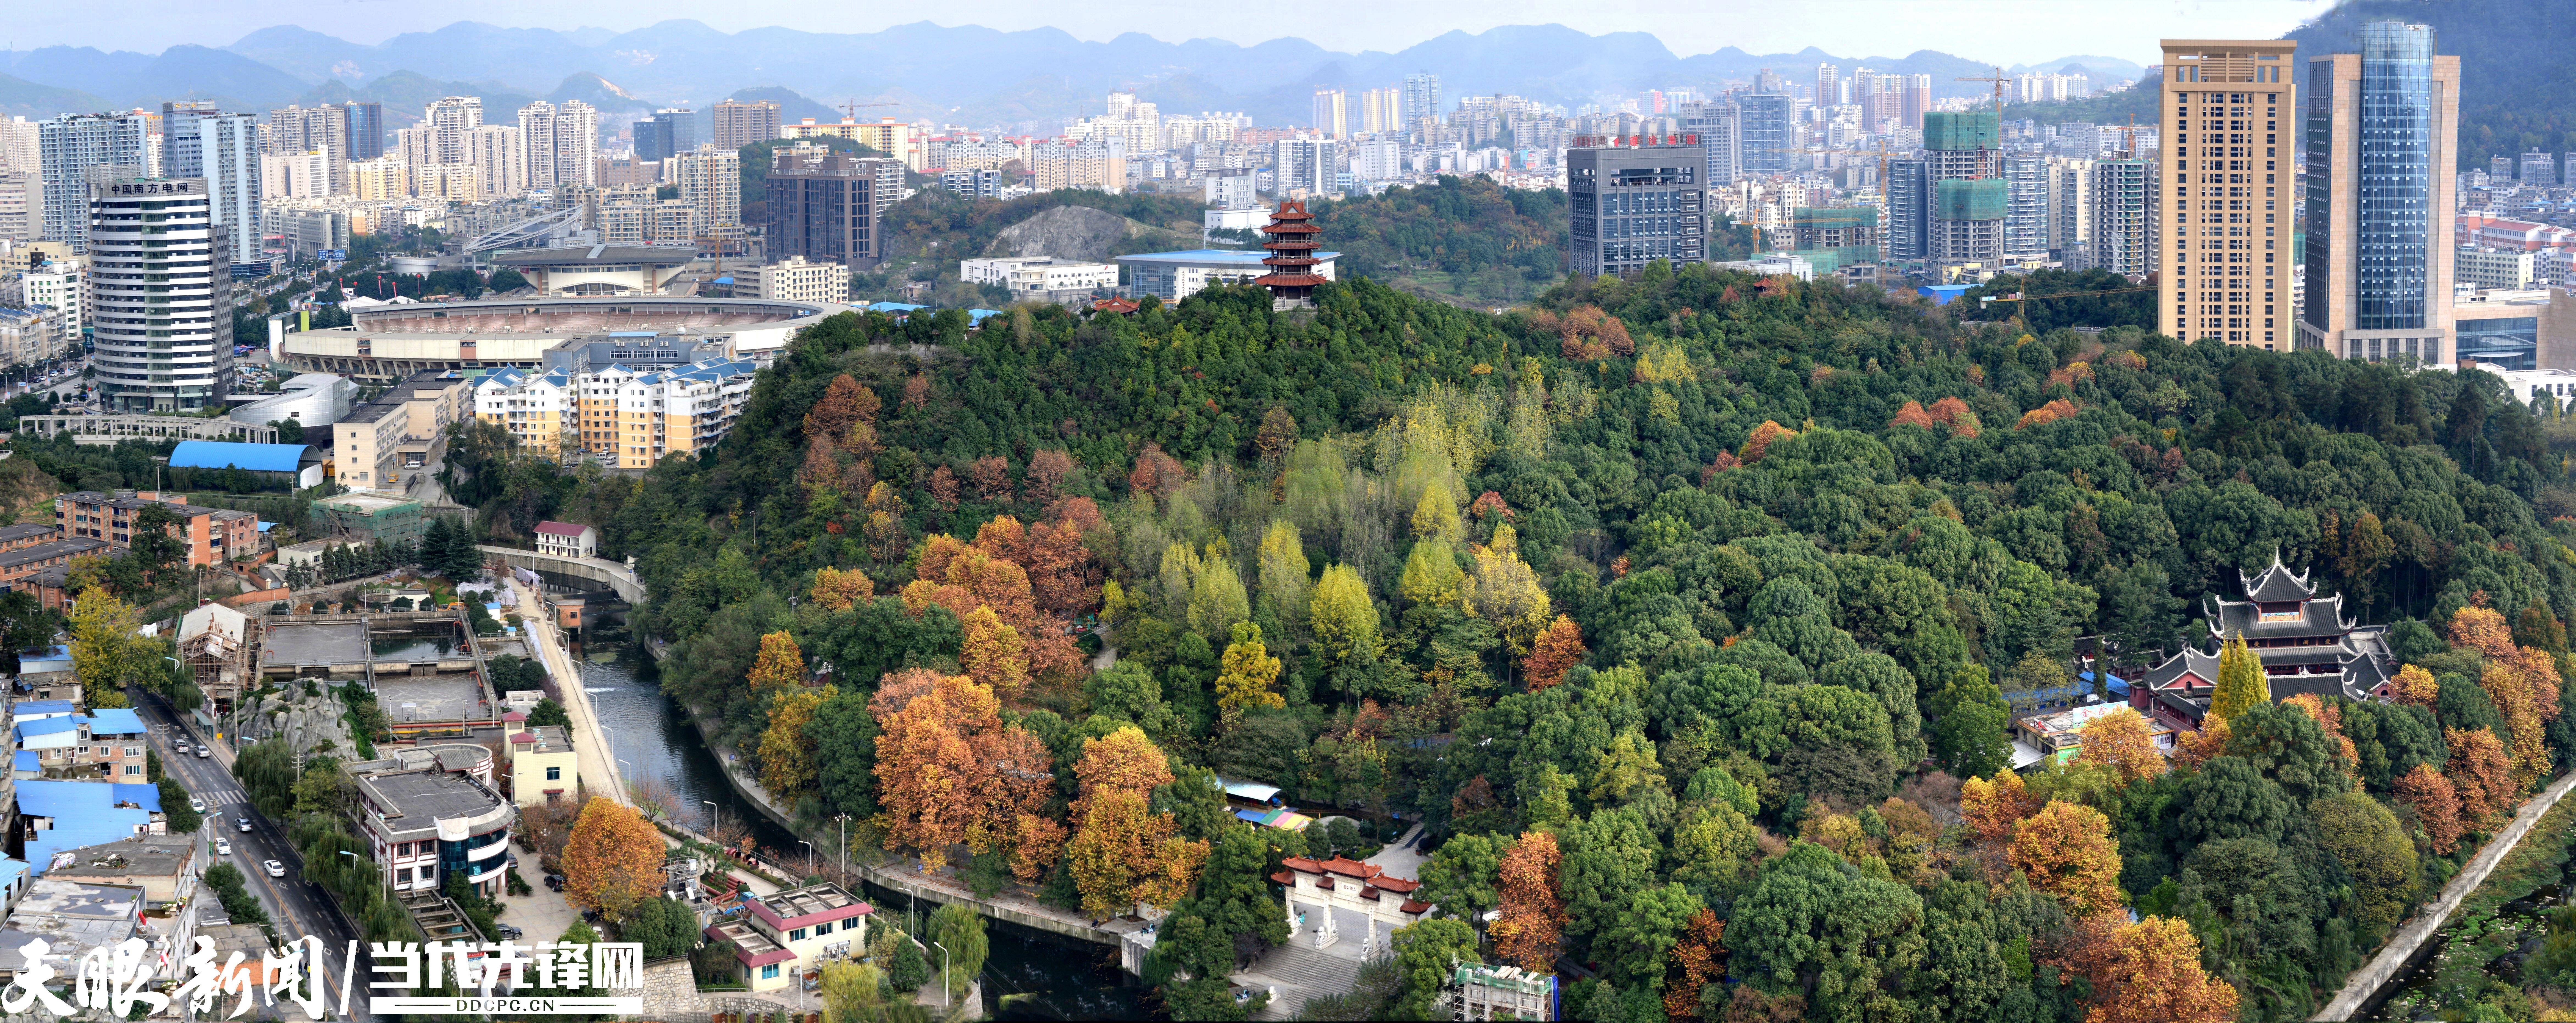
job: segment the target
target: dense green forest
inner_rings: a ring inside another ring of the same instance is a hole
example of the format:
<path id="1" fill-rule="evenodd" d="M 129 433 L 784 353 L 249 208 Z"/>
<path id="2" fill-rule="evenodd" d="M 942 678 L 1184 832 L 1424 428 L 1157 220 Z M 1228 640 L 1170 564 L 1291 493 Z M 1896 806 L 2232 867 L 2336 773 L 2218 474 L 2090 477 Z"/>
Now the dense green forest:
<path id="1" fill-rule="evenodd" d="M 1391 188 L 1374 196 L 1314 202 L 1311 209 L 1331 248 L 1342 253 L 1336 271 L 1345 276 L 1365 276 L 1409 290 L 1505 304 L 1525 301 L 1563 276 L 1568 223 L 1566 194 L 1557 188 L 1540 191 L 1506 189 L 1486 178 L 1442 176 L 1432 185 Z"/>
<path id="2" fill-rule="evenodd" d="M 1286 933 L 1269 875 L 1287 855 L 1363 854 L 1413 820 L 1436 834 L 1422 897 L 1443 911 L 1394 937 L 1391 960 L 1311 1018 L 1425 1018 L 1451 956 L 1563 970 L 1572 1019 L 2281 1020 L 2304 1018 L 2576 748 L 2562 621 L 2576 612 L 2576 500 L 2553 442 L 2563 418 L 2519 404 L 2494 377 L 2181 342 L 2130 327 L 2039 334 L 1875 289 L 1657 266 L 1633 280 L 1574 281 L 1500 317 L 1414 298 L 1362 278 L 1323 289 L 1316 309 L 1274 313 L 1264 292 L 1224 287 L 1125 317 L 1019 307 L 970 333 L 964 316 L 841 316 L 809 330 L 767 371 L 721 446 L 634 477 L 568 476 L 482 436 L 455 492 L 510 529 L 546 516 L 598 523 L 605 556 L 635 556 L 652 593 L 636 624 L 677 644 L 661 682 L 677 700 L 708 710 L 806 817 L 851 816 L 855 856 L 897 854 L 1101 916 L 1142 899 L 1173 907 L 1148 974 L 1173 1018 L 1242 1018 L 1222 975 Z M 2128 713 L 2087 732 L 2085 757 L 2017 776 L 2005 769 L 2010 699 L 2067 685 L 2078 637 L 2124 671 L 2208 635 L 2195 610 L 2279 556 L 2389 634 L 2406 671 L 2397 703 L 2268 702 L 2249 660 L 2229 654 L 2214 723 L 2167 762 Z M 1294 834 L 1239 824 L 1217 802 L 1207 774 L 1274 784 L 1300 809 L 1364 822 Z M 2531 994 L 2464 992 L 2461 1018 L 2532 1018 Z"/>

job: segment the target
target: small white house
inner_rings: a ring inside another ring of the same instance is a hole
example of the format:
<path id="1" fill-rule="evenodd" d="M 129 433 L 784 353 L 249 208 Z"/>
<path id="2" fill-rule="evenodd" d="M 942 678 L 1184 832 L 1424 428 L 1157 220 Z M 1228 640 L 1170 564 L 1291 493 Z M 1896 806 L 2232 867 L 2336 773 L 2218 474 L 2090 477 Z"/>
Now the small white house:
<path id="1" fill-rule="evenodd" d="M 587 525 L 550 521 L 544 521 L 534 528 L 535 547 L 539 553 L 567 557 L 589 558 L 596 556 L 596 529 Z"/>

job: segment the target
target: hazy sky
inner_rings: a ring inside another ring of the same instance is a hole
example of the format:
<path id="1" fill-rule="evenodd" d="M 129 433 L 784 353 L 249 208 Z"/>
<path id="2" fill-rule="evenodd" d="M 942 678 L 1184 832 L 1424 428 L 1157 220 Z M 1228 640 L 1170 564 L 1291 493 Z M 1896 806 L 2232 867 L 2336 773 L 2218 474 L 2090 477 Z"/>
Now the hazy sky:
<path id="1" fill-rule="evenodd" d="M 466 19 L 511 27 L 635 29 L 666 19 L 695 18 L 726 32 L 775 25 L 818 31 L 863 32 L 922 20 L 1014 30 L 1050 26 L 1096 41 L 1135 31 L 1168 41 L 1210 36 L 1247 45 L 1282 36 L 1300 36 L 1332 49 L 1395 51 L 1454 29 L 1475 33 L 1498 25 L 1561 23 L 1590 33 L 1651 32 L 1678 54 L 1691 55 L 1734 45 L 1754 53 L 1794 51 L 1812 45 L 1842 56 L 1900 56 L 1922 48 L 2008 64 L 2094 53 L 2149 63 L 2160 37 L 2271 38 L 2328 9 L 2327 0 L 1705 0 L 1696 4 L 1671 0 L 1313 0 L 1304 4 L 1139 0 L 1107 4 L 1069 4 L 1054 0 L 985 0 L 975 5 L 852 3 L 845 0 L 770 0 L 718 5 L 677 0 L 455 0 L 426 4 L 386 0 L 125 0 L 108 6 L 27 2 L 0 29 L 0 43 L 21 50 L 58 44 L 152 51 L 183 42 L 222 46 L 257 28 L 291 23 L 365 44 Z M 1280 17 L 1281 11 L 1310 12 L 1308 17 Z"/>

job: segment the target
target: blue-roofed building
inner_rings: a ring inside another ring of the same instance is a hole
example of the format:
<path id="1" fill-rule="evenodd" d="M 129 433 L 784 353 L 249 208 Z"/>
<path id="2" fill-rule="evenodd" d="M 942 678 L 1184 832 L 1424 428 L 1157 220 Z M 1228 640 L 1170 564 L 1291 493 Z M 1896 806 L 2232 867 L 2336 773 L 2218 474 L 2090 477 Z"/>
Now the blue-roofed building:
<path id="1" fill-rule="evenodd" d="M 1168 304 L 1177 302 L 1209 286 L 1220 284 L 1247 284 L 1270 271 L 1261 261 L 1268 253 L 1263 250 L 1244 251 L 1203 249 L 1118 256 L 1115 261 L 1127 268 L 1128 283 L 1124 292 L 1129 298 L 1140 299 L 1150 294 Z M 1339 252 L 1319 251 L 1312 255 L 1318 261 L 1311 271 L 1329 280 L 1338 280 L 1335 268 Z"/>
<path id="2" fill-rule="evenodd" d="M 58 779 L 141 782 L 146 775 L 148 729 L 132 709 L 103 709 L 96 715 L 56 716 L 18 721 L 12 728 L 13 747 L 19 754 L 34 754 L 39 774 Z"/>
<path id="3" fill-rule="evenodd" d="M 41 718 L 74 716 L 78 713 L 78 709 L 71 700 L 52 699 L 48 700 L 31 700 L 17 702 L 12 709 L 12 718 L 21 722 Z M 70 670 L 68 647 L 52 648 L 63 650 L 61 670 Z M 22 673 L 28 670 L 27 666 L 33 663 L 26 653 L 21 653 Z"/>
<path id="4" fill-rule="evenodd" d="M 969 309 L 970 325 L 974 327 L 980 327 L 984 320 L 993 316 L 1000 315 L 1002 311 L 989 309 Z"/>
<path id="5" fill-rule="evenodd" d="M 42 767 L 36 751 L 21 750 L 13 753 L 13 780 L 21 781 L 42 778 Z"/>
<path id="6" fill-rule="evenodd" d="M 158 789 L 153 785 L 50 780 L 30 780 L 15 782 L 17 810 L 27 829 L 25 859 L 39 876 L 56 853 L 153 832 L 162 825 Z"/>
<path id="7" fill-rule="evenodd" d="M 889 301 L 882 301 L 868 304 L 865 308 L 871 312 L 882 312 L 892 314 L 898 319 L 908 318 L 911 313 L 930 307 L 925 305 L 911 304 Z"/>
<path id="8" fill-rule="evenodd" d="M 1917 293 L 1932 300 L 1935 305 L 1946 305 L 1961 296 L 1973 286 L 1961 284 L 1949 284 L 1945 285 L 1926 285 L 1918 286 Z"/>
<path id="9" fill-rule="evenodd" d="M 179 442 L 172 450 L 169 465 L 174 470 L 217 470 L 236 468 L 248 471 L 262 481 L 290 482 L 296 490 L 321 484 L 323 458 L 314 446 L 301 444 L 261 444 L 190 440 Z M 179 487 L 193 486 L 187 473 L 174 476 Z"/>

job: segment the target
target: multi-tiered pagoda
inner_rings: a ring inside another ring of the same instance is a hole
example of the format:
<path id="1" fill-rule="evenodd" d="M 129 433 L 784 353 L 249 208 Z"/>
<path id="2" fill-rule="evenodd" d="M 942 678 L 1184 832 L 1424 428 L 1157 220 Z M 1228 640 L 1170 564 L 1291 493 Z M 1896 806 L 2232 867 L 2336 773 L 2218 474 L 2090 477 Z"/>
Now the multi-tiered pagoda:
<path id="1" fill-rule="evenodd" d="M 2205 598 L 2204 610 L 2211 650 L 2187 648 L 2144 674 L 2130 696 L 2136 707 L 2197 727 L 2205 714 L 2218 678 L 2219 651 L 2230 637 L 2241 635 L 2261 663 L 2273 700 L 2304 693 L 2358 700 L 2388 697 L 2393 663 L 2386 641 L 2386 626 L 2358 626 L 2346 616 L 2342 596 L 2317 597 L 2310 578 L 2286 569 L 2277 556 L 2259 576 L 2239 578 L 2247 599 Z"/>
<path id="2" fill-rule="evenodd" d="M 1266 239 L 1263 247 L 1270 253 L 1261 261 L 1269 272 L 1251 282 L 1271 290 L 1275 310 L 1312 305 L 1312 291 L 1330 280 L 1319 270 L 1320 228 L 1314 225 L 1303 201 L 1289 200 L 1280 203 L 1269 224 L 1261 229 Z"/>

